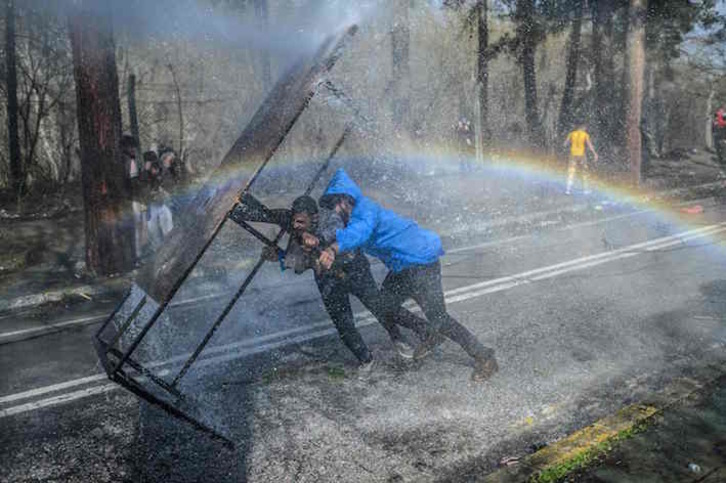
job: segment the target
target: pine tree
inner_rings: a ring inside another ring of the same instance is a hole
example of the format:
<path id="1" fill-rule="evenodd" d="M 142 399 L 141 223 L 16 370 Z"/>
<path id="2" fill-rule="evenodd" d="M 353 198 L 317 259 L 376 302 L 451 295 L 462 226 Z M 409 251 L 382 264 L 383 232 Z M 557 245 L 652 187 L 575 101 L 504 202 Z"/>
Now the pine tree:
<path id="1" fill-rule="evenodd" d="M 98 274 L 110 274 L 130 270 L 134 265 L 135 244 L 127 181 L 121 156 L 120 142 L 122 131 L 117 69 L 110 16 L 98 6 L 90 1 L 77 1 L 69 17 L 69 31 L 72 48 L 76 89 L 83 192 L 85 215 L 86 257 L 87 267 Z"/>

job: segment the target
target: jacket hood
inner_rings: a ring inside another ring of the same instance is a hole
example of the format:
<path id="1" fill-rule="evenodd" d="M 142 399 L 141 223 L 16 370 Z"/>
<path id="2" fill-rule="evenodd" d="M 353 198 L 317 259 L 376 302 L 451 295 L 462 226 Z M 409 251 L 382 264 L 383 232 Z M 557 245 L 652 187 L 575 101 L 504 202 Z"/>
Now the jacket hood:
<path id="1" fill-rule="evenodd" d="M 363 196 L 362 192 L 356 183 L 349 177 L 345 171 L 342 168 L 337 170 L 328 185 L 325 191 L 324 195 L 344 194 L 352 197 L 357 203 Z"/>

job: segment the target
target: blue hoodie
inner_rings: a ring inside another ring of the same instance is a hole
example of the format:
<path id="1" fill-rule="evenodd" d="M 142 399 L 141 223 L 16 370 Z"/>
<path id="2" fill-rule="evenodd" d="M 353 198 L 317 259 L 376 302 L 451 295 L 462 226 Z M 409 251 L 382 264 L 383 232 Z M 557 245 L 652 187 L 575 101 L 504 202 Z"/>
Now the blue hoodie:
<path id="1" fill-rule="evenodd" d="M 360 248 L 367 253 L 380 259 L 392 272 L 399 272 L 413 265 L 423 265 L 433 263 L 444 253 L 439 236 L 433 232 L 421 228 L 413 221 L 384 208 L 363 195 L 360 189 L 343 169 L 338 169 L 326 188 L 324 195 L 343 194 L 351 196 L 355 201 L 355 206 L 347 226 L 343 229 L 336 230 L 336 240 L 342 253 Z"/>

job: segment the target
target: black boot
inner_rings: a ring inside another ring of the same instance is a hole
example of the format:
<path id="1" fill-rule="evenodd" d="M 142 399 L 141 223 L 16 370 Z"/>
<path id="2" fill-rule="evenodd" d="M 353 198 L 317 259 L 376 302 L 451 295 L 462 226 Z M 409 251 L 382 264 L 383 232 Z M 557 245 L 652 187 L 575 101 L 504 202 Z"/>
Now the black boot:
<path id="1" fill-rule="evenodd" d="M 432 332 L 426 339 L 418 345 L 414 352 L 413 356 L 414 360 L 418 360 L 422 359 L 428 355 L 438 346 L 443 343 L 446 339 L 441 335 L 437 332 Z"/>
<path id="2" fill-rule="evenodd" d="M 475 357 L 475 366 L 470 379 L 475 382 L 482 382 L 490 378 L 495 373 L 498 371 L 498 365 L 495 357 L 494 356 L 493 351 L 490 355 Z"/>

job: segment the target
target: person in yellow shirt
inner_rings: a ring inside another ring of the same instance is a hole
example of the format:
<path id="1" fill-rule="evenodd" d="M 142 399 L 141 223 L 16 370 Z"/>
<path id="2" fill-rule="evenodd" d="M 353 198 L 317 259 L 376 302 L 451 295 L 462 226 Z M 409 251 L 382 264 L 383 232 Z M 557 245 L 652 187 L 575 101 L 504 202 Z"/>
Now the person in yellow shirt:
<path id="1" fill-rule="evenodd" d="M 589 170 L 586 153 L 586 145 L 593 156 L 593 160 L 597 162 L 598 156 L 591 141 L 585 125 L 579 125 L 576 129 L 569 133 L 564 143 L 564 147 L 570 146 L 570 151 L 566 192 L 567 195 L 571 194 L 572 188 L 577 170 L 580 169 L 582 173 L 583 187 L 585 194 L 589 194 Z"/>

